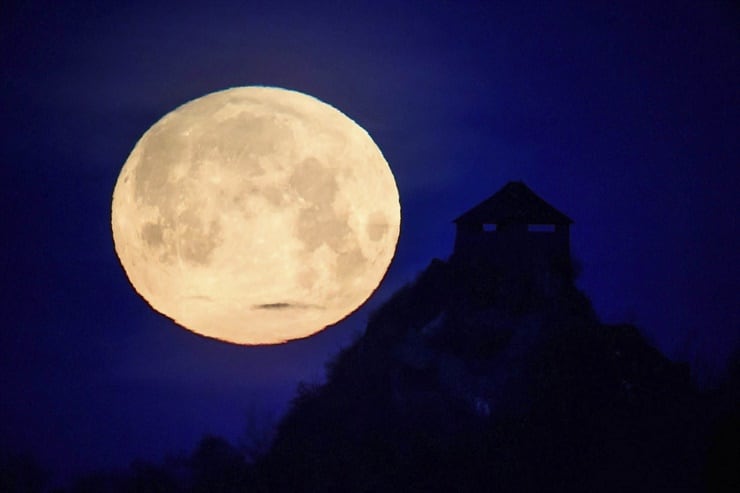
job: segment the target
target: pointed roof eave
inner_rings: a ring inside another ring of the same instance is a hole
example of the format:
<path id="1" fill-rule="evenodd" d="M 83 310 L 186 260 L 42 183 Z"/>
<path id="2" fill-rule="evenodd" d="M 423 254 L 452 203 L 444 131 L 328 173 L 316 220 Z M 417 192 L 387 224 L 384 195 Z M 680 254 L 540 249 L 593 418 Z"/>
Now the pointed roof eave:
<path id="1" fill-rule="evenodd" d="M 538 196 L 521 181 L 507 183 L 504 187 L 490 197 L 456 218 L 453 222 L 458 223 L 494 223 L 498 224 L 508 222 L 535 224 L 573 224 L 571 219 Z"/>

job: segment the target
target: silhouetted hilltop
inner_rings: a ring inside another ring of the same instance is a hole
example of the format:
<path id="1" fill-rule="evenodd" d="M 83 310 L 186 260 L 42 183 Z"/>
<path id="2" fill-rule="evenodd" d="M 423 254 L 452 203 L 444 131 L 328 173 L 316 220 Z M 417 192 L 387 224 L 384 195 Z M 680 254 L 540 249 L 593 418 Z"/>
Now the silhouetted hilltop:
<path id="1" fill-rule="evenodd" d="M 635 326 L 600 324 L 587 297 L 574 286 L 572 265 L 553 264 L 551 270 L 523 272 L 453 261 L 434 260 L 414 281 L 401 289 L 371 316 L 365 333 L 328 364 L 326 384 L 302 386 L 277 431 L 271 450 L 266 452 L 258 435 L 239 448 L 218 437 L 204 437 L 190 456 L 173 457 L 158 465 L 135 460 L 127 470 L 95 473 L 80 478 L 59 493 L 235 492 L 575 492 L 738 491 L 739 476 L 735 454 L 740 436 L 740 358 L 736 358 L 724 386 L 714 391 L 699 393 L 691 386 L 688 365 L 672 363 L 647 343 Z M 49 491 L 42 469 L 30 458 L 0 456 L 0 490 L 10 492 Z"/>
<path id="2" fill-rule="evenodd" d="M 702 491 L 709 477 L 731 477 L 732 468 L 723 449 L 733 442 L 733 390 L 712 397 L 700 395 L 691 385 L 688 365 L 672 363 L 646 341 L 635 326 L 601 324 L 588 299 L 575 285 L 577 266 L 570 256 L 570 218 L 533 193 L 523 182 L 512 182 L 456 219 L 455 248 L 448 261 L 434 260 L 414 281 L 397 292 L 371 316 L 363 335 L 328 364 L 326 384 L 301 387 L 267 454 L 251 454 L 251 460 L 224 440 L 205 437 L 191 457 L 158 466 L 134 464 L 126 474 L 84 477 L 72 491 L 145 492 L 364 492 L 611 492 Z"/>
<path id="3" fill-rule="evenodd" d="M 404 287 L 371 316 L 365 334 L 337 356 L 329 366 L 327 384 L 302 388 L 281 425 L 271 451 L 257 467 L 268 491 L 701 491 L 707 417 L 700 412 L 699 396 L 691 386 L 688 366 L 671 362 L 648 344 L 634 326 L 600 324 L 587 297 L 575 287 L 570 271 L 540 276 L 516 276 L 435 259 L 414 282 Z"/>

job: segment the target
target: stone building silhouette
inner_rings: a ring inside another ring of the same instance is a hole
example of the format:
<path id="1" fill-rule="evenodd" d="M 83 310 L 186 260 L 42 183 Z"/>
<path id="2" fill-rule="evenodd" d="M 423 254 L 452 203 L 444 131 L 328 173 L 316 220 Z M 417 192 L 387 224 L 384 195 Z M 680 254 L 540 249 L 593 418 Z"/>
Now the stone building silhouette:
<path id="1" fill-rule="evenodd" d="M 571 269 L 569 228 L 573 221 L 537 195 L 520 180 L 507 184 L 493 195 L 455 219 L 456 235 L 454 250 L 451 260 L 455 263 L 494 270 L 502 274 L 515 275 L 526 275 L 561 271 L 566 274 Z"/>

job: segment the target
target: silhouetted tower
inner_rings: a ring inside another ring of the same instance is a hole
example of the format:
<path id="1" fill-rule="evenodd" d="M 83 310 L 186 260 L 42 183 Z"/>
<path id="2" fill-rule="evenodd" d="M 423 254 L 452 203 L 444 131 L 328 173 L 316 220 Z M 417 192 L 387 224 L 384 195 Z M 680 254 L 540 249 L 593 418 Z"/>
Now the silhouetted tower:
<path id="1" fill-rule="evenodd" d="M 526 273 L 551 272 L 555 269 L 567 272 L 570 268 L 570 250 L 569 227 L 573 221 L 538 196 L 520 181 L 509 183 L 493 195 L 454 220 L 456 227 L 456 239 L 452 261 L 482 268 L 492 268 L 502 273 L 515 274 Z"/>

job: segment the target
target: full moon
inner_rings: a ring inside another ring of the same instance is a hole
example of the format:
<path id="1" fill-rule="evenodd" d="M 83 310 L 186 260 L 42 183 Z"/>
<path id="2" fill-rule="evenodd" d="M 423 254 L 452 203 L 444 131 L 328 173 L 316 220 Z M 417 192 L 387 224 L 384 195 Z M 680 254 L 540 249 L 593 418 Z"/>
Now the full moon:
<path id="1" fill-rule="evenodd" d="M 309 336 L 348 316 L 368 299 L 382 280 L 395 253 L 400 227 L 400 210 L 397 186 L 387 162 L 367 132 L 337 109 L 310 96 L 281 88 L 255 86 L 227 89 L 192 100 L 164 116 L 141 137 L 121 169 L 112 197 L 112 227 L 115 249 L 128 278 L 137 292 L 157 311 L 197 334 L 239 344 L 272 344 Z"/>

